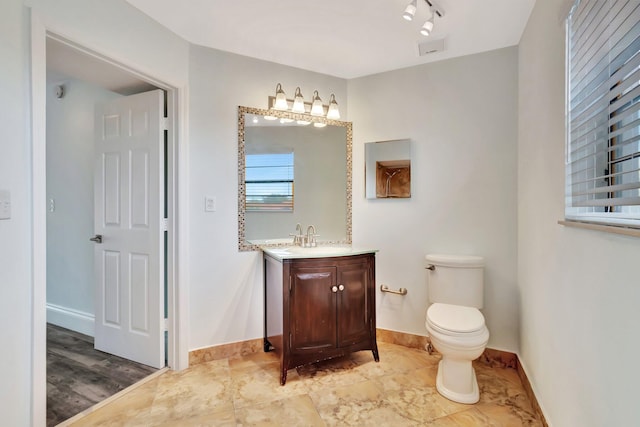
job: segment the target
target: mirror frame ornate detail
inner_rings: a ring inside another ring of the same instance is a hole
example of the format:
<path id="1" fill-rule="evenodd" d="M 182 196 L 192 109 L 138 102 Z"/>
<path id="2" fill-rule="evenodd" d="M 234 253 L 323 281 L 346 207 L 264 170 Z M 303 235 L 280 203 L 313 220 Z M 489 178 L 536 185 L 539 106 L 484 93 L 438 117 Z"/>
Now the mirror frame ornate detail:
<path id="1" fill-rule="evenodd" d="M 259 246 L 248 243 L 245 237 L 245 225 L 246 217 L 245 200 L 246 196 L 245 173 L 245 114 L 252 114 L 297 120 L 301 120 L 335 126 L 341 126 L 346 128 L 346 217 L 346 233 L 345 240 L 337 241 L 319 241 L 319 243 L 336 244 L 352 244 L 352 122 L 334 120 L 308 114 L 294 113 L 287 111 L 271 110 L 242 106 L 238 106 L 238 247 L 239 251 L 253 251 L 260 250 Z M 282 246 L 286 244 L 273 244 L 265 246 Z"/>

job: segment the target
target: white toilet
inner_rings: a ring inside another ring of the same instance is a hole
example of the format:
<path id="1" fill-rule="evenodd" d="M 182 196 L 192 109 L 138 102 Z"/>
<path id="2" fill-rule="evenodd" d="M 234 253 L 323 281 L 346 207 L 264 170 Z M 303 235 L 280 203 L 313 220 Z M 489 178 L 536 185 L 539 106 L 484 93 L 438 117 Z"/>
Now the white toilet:
<path id="1" fill-rule="evenodd" d="M 428 292 L 429 305 L 426 316 L 426 328 L 431 339 L 431 345 L 443 356 L 438 367 L 436 386 L 439 393 L 450 400 L 461 403 L 472 404 L 479 401 L 479 390 L 472 362 L 482 354 L 489 340 L 489 333 L 483 316 L 479 309 L 483 307 L 483 288 L 484 258 L 476 256 L 440 255 L 426 255 L 429 270 Z"/>

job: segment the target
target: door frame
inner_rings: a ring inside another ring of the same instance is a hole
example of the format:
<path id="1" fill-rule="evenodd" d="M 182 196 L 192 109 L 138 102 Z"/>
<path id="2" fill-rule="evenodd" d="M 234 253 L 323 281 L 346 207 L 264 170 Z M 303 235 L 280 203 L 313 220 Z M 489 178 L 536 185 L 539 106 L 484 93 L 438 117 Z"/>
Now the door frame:
<path id="1" fill-rule="evenodd" d="M 167 328 L 169 332 L 167 355 L 167 364 L 171 369 L 182 370 L 188 368 L 188 297 L 187 278 L 188 194 L 187 179 L 188 173 L 187 150 L 188 88 L 187 83 L 171 84 L 151 75 L 137 71 L 140 67 L 134 61 L 117 61 L 112 58 L 116 55 L 98 51 L 80 40 L 64 36 L 62 32 L 46 26 L 34 10 L 30 8 L 31 16 L 31 82 L 31 162 L 32 230 L 31 235 L 32 263 L 31 384 L 31 425 L 46 425 L 46 184 L 46 38 L 54 38 L 95 57 L 112 66 L 118 67 L 166 91 L 167 95 L 168 136 L 167 143 L 167 182 L 168 238 L 166 258 L 167 268 L 167 301 L 168 311 Z"/>

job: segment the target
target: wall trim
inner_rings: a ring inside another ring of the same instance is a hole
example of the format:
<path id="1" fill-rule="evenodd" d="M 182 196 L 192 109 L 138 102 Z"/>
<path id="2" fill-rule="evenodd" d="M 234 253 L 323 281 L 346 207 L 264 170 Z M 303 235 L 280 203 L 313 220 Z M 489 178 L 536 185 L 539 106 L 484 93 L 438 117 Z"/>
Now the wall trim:
<path id="1" fill-rule="evenodd" d="M 93 314 L 58 305 L 47 302 L 46 307 L 47 312 L 46 314 L 47 322 L 52 324 L 58 326 L 93 337 L 94 337 L 95 317 Z"/>

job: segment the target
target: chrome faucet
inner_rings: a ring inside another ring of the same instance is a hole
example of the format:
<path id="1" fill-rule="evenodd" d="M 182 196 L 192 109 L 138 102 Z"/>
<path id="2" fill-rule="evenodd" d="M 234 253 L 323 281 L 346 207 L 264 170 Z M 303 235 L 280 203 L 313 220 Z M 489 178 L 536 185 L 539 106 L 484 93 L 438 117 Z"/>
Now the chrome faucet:
<path id="1" fill-rule="evenodd" d="M 309 225 L 307 229 L 307 233 L 305 242 L 304 246 L 307 247 L 314 247 L 317 245 L 316 240 L 316 230 L 314 226 L 313 225 Z"/>
<path id="2" fill-rule="evenodd" d="M 293 244 L 297 246 L 302 246 L 303 244 L 304 237 L 302 234 L 302 227 L 300 223 L 296 223 L 296 234 L 292 234 L 289 236 L 293 236 Z"/>

